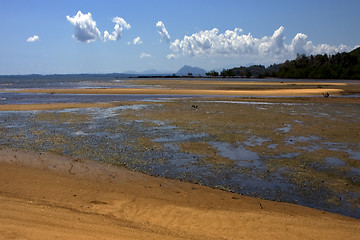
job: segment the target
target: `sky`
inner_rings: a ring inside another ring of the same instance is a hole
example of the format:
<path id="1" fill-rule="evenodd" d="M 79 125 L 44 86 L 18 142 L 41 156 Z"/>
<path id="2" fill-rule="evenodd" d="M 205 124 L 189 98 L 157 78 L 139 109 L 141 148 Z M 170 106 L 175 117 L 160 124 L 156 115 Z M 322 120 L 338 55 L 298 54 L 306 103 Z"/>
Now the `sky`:
<path id="1" fill-rule="evenodd" d="M 118 73 L 132 71 L 142 72 L 152 69 L 162 72 L 175 72 L 185 65 L 200 67 L 209 70 L 256 64 L 268 65 L 295 58 L 297 53 L 309 55 L 350 51 L 360 45 L 360 27 L 359 0 L 217 0 L 103 0 L 99 1 L 53 0 L 0 0 L 0 75 L 17 74 L 61 74 L 84 73 Z"/>

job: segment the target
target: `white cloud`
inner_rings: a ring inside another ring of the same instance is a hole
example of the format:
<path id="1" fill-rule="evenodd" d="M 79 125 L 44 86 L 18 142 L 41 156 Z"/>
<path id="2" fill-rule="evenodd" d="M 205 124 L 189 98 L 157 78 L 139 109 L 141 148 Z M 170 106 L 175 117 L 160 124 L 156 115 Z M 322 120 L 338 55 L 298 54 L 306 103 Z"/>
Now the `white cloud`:
<path id="1" fill-rule="evenodd" d="M 139 36 L 134 39 L 133 40 L 133 45 L 134 45 L 142 44 L 143 43 L 140 37 Z"/>
<path id="2" fill-rule="evenodd" d="M 175 54 L 171 53 L 172 54 L 167 55 L 167 59 L 171 60 L 176 59 L 177 59 L 177 56 Z"/>
<path id="3" fill-rule="evenodd" d="M 94 41 L 99 38 L 101 37 L 99 29 L 96 27 L 96 23 L 92 18 L 92 17 L 91 13 L 84 14 L 80 11 L 78 11 L 78 12 L 75 16 L 71 17 L 70 16 L 66 16 L 67 20 L 74 26 L 74 33 L 73 37 L 79 41 L 82 42 L 89 42 Z"/>
<path id="4" fill-rule="evenodd" d="M 110 35 L 108 31 L 106 31 L 104 33 L 104 41 L 112 40 L 113 41 L 119 40 L 122 36 L 122 33 L 124 29 L 130 29 L 131 27 L 131 25 L 127 23 L 124 19 L 119 17 L 116 17 L 112 20 L 115 24 L 114 31 Z"/>
<path id="5" fill-rule="evenodd" d="M 147 58 L 151 57 L 151 55 L 147 53 L 141 53 L 140 56 L 140 58 L 144 59 L 142 58 Z"/>
<path id="6" fill-rule="evenodd" d="M 170 42 L 170 36 L 168 32 L 165 27 L 164 23 L 162 21 L 158 21 L 156 25 L 157 29 L 158 27 L 158 32 L 162 37 L 164 39 L 168 42 Z"/>
<path id="7" fill-rule="evenodd" d="M 29 42 L 34 42 L 39 40 L 39 36 L 35 35 L 31 37 L 30 37 L 25 41 Z"/>
<path id="8" fill-rule="evenodd" d="M 254 39 L 255 45 L 258 50 L 260 55 L 273 55 L 277 56 L 282 54 L 284 50 L 285 45 L 284 44 L 284 38 L 285 40 L 284 33 L 284 27 L 281 26 L 279 29 L 275 30 L 274 34 L 271 37 L 265 36 L 261 39 L 258 46 L 256 46 L 257 39 L 255 37 Z"/>
<path id="9" fill-rule="evenodd" d="M 219 30 L 215 28 L 210 30 L 201 31 L 190 36 L 186 36 L 186 34 L 182 40 L 177 39 L 170 43 L 170 49 L 175 53 L 181 53 L 188 56 L 202 56 L 206 57 L 215 56 L 238 57 L 240 56 L 256 58 L 265 62 L 275 62 L 295 57 L 297 53 L 303 53 L 308 55 L 313 54 L 333 53 L 347 51 L 353 49 L 345 45 L 333 46 L 325 44 L 314 45 L 312 42 L 307 40 L 307 34 L 299 33 L 293 38 L 291 44 L 285 44 L 284 27 L 281 26 L 279 29 L 275 30 L 272 36 L 265 36 L 261 38 L 253 37 L 250 33 L 246 35 L 242 33 L 243 31 L 237 28 L 233 31 L 229 30 L 219 34 Z M 168 60 L 175 56 L 168 55 Z"/>

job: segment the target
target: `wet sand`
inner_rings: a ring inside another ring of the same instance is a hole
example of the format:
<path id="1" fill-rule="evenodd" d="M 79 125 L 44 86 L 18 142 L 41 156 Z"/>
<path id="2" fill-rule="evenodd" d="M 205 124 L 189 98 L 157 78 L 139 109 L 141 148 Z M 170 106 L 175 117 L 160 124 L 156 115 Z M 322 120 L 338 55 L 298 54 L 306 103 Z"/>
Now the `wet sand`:
<path id="1" fill-rule="evenodd" d="M 16 104 L 0 105 L 0 111 L 22 111 L 43 110 L 55 110 L 62 109 L 81 108 L 86 108 L 95 107 L 104 108 L 113 106 L 115 104 L 107 103 L 53 103 L 49 104 L 45 103 L 47 104 Z"/>
<path id="2" fill-rule="evenodd" d="M 88 108 L 106 108 L 118 106 L 120 105 L 141 103 L 143 101 L 123 101 L 119 102 L 101 102 L 79 103 L 49 103 L 27 104 L 10 104 L 0 105 L 0 111 L 22 111 L 45 110 L 58 110 L 65 109 Z M 261 102 L 280 103 L 284 102 L 291 103 L 341 103 L 345 104 L 349 103 L 353 103 L 360 104 L 360 98 L 356 97 L 332 97 L 328 98 L 310 97 L 287 97 L 283 98 L 279 97 L 274 98 L 260 97 L 262 96 L 254 97 L 241 97 L 231 96 L 226 98 L 222 97 L 215 97 L 205 98 L 202 100 L 221 101 L 232 101 Z M 147 101 L 142 103 L 148 103 Z"/>
<path id="3" fill-rule="evenodd" d="M 121 168 L 81 159 L 72 159 L 48 153 L 39 153 L 2 149 L 0 153 L 0 198 L 1 202 L 0 215 L 0 235 L 5 239 L 46 239 L 53 238 L 68 239 L 72 238 L 81 239 L 357 239 L 360 233 L 360 221 L 355 219 L 290 204 L 267 201 L 243 196 L 179 181 L 153 177 Z"/>

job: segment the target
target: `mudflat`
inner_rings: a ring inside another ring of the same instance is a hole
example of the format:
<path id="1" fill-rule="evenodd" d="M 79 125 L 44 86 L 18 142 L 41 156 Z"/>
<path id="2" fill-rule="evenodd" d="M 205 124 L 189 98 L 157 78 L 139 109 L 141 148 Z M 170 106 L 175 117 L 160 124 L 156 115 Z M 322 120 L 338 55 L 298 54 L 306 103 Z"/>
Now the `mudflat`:
<path id="1" fill-rule="evenodd" d="M 0 153 L 0 197 L 1 201 L 0 216 L 0 234 L 3 239 L 46 239 L 53 238 L 68 239 L 72 238 L 81 239 L 357 239 L 360 233 L 360 221 L 355 219 L 295 205 L 268 201 L 239 195 L 179 181 L 153 177 L 121 168 L 82 159 L 64 157 L 49 153 L 40 153 L 7 149 L 2 149 Z"/>

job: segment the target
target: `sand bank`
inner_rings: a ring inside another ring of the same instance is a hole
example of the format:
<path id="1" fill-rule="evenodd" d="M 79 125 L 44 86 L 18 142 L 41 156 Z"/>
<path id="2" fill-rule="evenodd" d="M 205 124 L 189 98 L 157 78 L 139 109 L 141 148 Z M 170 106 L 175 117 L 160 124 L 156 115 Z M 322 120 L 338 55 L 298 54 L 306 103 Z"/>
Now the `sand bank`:
<path id="1" fill-rule="evenodd" d="M 55 103 L 33 104 L 12 104 L 0 105 L 0 111 L 22 111 L 45 110 L 60 110 L 64 109 L 87 108 L 108 108 L 123 105 L 141 104 L 140 103 L 148 104 L 150 102 L 134 101 L 122 101 L 120 102 L 104 102 L 82 103 Z M 274 98 L 260 97 L 262 96 L 254 97 L 243 97 L 230 96 L 225 98 L 223 97 L 217 97 L 203 98 L 200 100 L 217 101 L 233 101 L 258 102 L 281 103 L 285 102 L 288 103 L 341 103 L 346 104 L 350 103 L 359 104 L 360 102 L 360 98 L 354 97 L 336 97 L 332 98 L 310 97 L 288 97 L 284 96 L 284 98 L 278 97 Z"/>
<path id="2" fill-rule="evenodd" d="M 176 89 L 154 88 L 128 88 L 124 89 L 120 88 L 92 88 L 90 89 L 28 89 L 11 91 L 11 92 L 32 93 L 63 94 L 142 94 L 175 95 L 194 95 L 198 96 L 205 95 L 212 95 L 235 96 L 321 96 L 322 93 L 327 93 L 338 95 L 344 91 L 342 89 L 330 88 L 299 89 L 271 89 L 249 90 L 221 90 L 217 89 L 213 90 L 205 89 Z"/>
<path id="3" fill-rule="evenodd" d="M 323 82 L 307 82 L 309 81 L 298 82 L 288 81 L 280 79 L 276 79 L 279 81 L 238 81 L 234 80 L 230 81 L 218 80 L 203 80 L 183 79 L 179 80 L 175 79 L 135 79 L 137 80 L 132 79 L 124 81 L 129 84 L 136 85 L 173 85 L 177 86 L 192 85 L 203 85 L 207 86 L 212 85 L 225 85 L 254 86 L 279 86 L 283 87 L 290 86 L 316 86 L 314 87 L 321 86 L 345 86 L 349 84 L 345 82 L 329 82 L 331 81 Z"/>
<path id="4" fill-rule="evenodd" d="M 295 205 L 268 201 L 242 196 L 188 183 L 153 177 L 121 168 L 79 159 L 72 159 L 48 153 L 39 153 L 2 149 L 0 153 L 0 236 L 6 239 L 46 239 L 53 238 L 68 239 L 73 238 L 82 239 L 221 239 L 357 239 L 360 233 L 360 221 L 334 214 Z"/>

